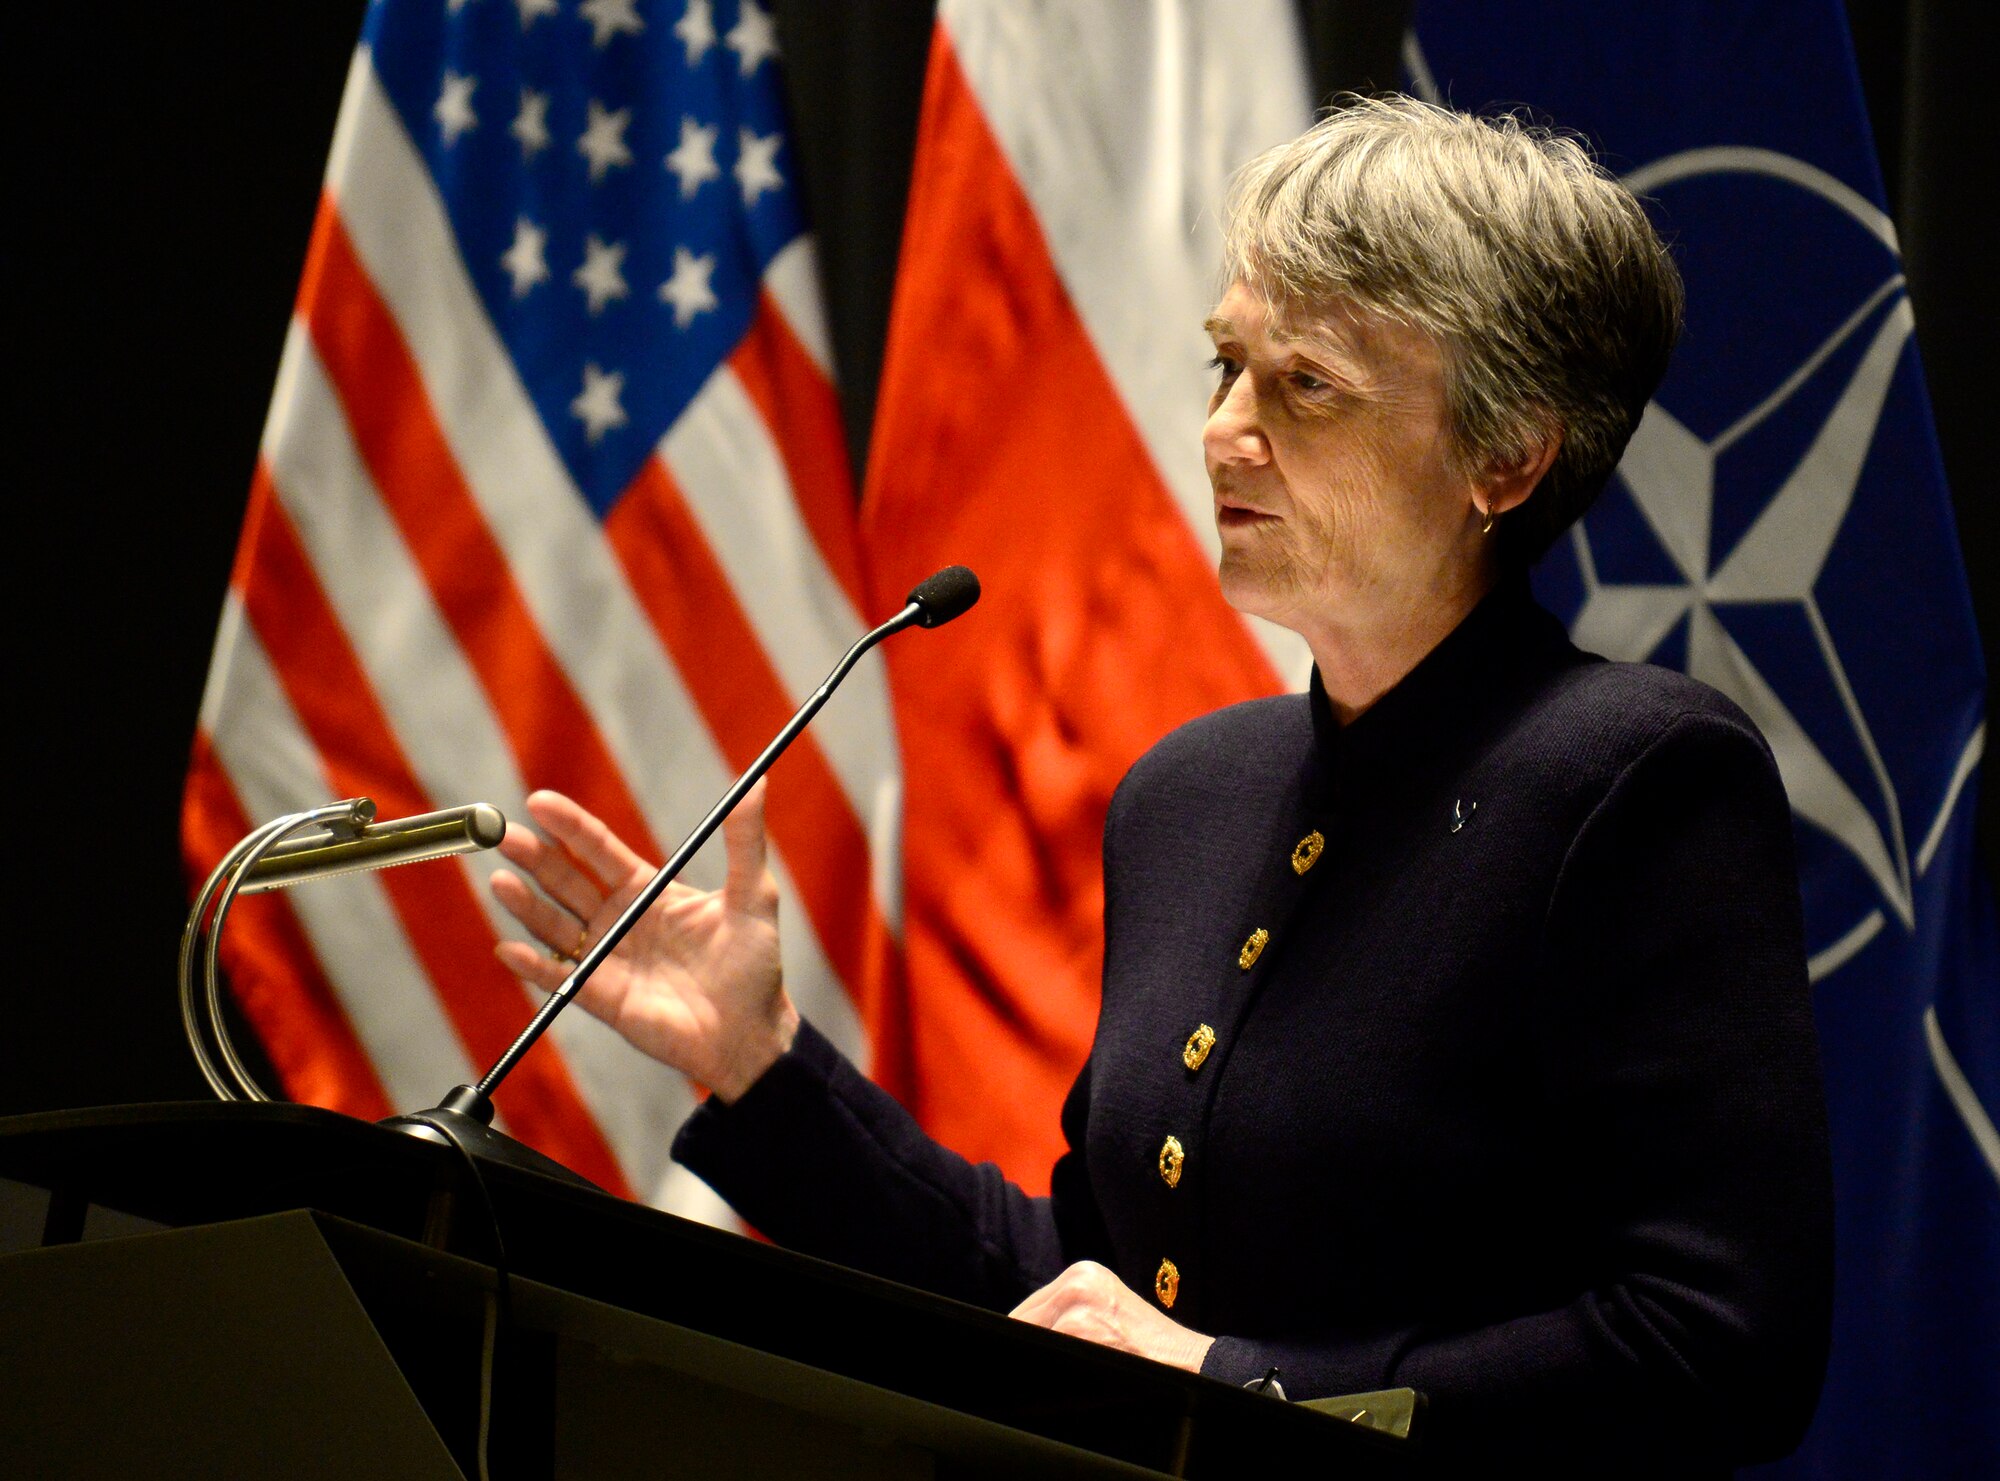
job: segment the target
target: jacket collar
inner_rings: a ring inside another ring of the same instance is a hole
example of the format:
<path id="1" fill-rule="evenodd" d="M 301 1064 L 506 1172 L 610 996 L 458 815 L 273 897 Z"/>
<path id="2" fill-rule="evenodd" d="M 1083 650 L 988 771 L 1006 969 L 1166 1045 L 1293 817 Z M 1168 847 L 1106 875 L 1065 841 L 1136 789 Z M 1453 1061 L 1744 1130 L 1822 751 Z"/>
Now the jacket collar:
<path id="1" fill-rule="evenodd" d="M 1435 766 L 1472 737 L 1523 676 L 1548 669 L 1570 645 L 1560 623 L 1535 603 L 1525 574 L 1504 577 L 1407 675 L 1358 717 L 1344 726 L 1335 718 L 1316 665 L 1312 673 L 1309 694 L 1316 749 L 1323 784 L 1345 794 L 1354 785 L 1372 786 L 1394 775 Z"/>

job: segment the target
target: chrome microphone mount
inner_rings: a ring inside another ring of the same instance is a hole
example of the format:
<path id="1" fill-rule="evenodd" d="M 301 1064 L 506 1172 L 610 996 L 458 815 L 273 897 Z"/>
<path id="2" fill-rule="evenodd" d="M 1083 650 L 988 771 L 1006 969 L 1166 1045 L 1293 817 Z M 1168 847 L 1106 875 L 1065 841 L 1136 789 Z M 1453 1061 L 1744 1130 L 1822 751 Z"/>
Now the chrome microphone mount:
<path id="1" fill-rule="evenodd" d="M 185 1034 L 205 1080 L 220 1099 L 270 1102 L 273 1098 L 257 1083 L 230 1040 L 221 1001 L 219 947 L 228 914 L 237 896 L 284 888 L 309 880 L 492 848 L 505 833 L 505 819 L 496 808 L 482 802 L 377 824 L 374 801 L 362 796 L 283 816 L 257 827 L 224 855 L 197 895 L 182 935 L 178 966 L 181 1017 Z"/>

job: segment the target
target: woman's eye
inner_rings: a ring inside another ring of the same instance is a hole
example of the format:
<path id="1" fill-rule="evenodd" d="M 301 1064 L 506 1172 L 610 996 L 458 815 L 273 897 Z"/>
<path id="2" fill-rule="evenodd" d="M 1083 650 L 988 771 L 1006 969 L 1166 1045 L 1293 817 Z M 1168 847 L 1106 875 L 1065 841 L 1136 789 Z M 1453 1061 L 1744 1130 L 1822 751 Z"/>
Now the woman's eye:
<path id="1" fill-rule="evenodd" d="M 1219 353 L 1208 362 L 1211 369 L 1216 372 L 1221 383 L 1228 384 L 1240 371 L 1241 367 L 1240 363 Z"/>
<path id="2" fill-rule="evenodd" d="M 1305 372 L 1295 372 L 1291 375 L 1290 380 L 1295 389 L 1307 394 L 1315 394 L 1328 389 L 1328 383 L 1316 376 Z"/>

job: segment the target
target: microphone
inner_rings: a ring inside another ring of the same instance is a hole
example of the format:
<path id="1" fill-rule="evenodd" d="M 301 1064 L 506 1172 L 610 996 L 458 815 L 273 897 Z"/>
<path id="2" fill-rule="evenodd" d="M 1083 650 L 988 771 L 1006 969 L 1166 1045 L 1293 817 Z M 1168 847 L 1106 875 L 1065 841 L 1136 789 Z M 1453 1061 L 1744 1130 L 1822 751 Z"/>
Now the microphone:
<path id="1" fill-rule="evenodd" d="M 964 614 L 980 597 L 978 578 L 965 566 L 950 566 L 913 587 L 902 610 L 854 643 L 747 770 L 735 781 L 543 1004 L 521 1033 L 476 1085 L 456 1085 L 435 1108 L 389 1119 L 380 1124 L 434 1142 L 449 1143 L 470 1155 L 474 1149 L 491 1159 L 583 1182 L 574 1172 L 490 1128 L 494 1113 L 491 1097 L 503 1080 L 736 806 L 818 712 L 862 657 L 883 640 L 909 627 L 936 628 Z"/>
<path id="2" fill-rule="evenodd" d="M 927 629 L 938 627 L 955 619 L 976 604 L 980 596 L 980 585 L 977 576 L 964 565 L 954 565 L 939 571 L 913 588 L 905 601 L 921 609 L 916 624 Z"/>
<path id="3" fill-rule="evenodd" d="M 331 827 L 289 838 L 270 847 L 244 874 L 238 893 L 249 894 L 285 888 L 301 882 L 494 848 L 501 840 L 506 825 L 504 816 L 490 804 L 476 803 L 384 822 L 371 822 L 358 828 Z"/>

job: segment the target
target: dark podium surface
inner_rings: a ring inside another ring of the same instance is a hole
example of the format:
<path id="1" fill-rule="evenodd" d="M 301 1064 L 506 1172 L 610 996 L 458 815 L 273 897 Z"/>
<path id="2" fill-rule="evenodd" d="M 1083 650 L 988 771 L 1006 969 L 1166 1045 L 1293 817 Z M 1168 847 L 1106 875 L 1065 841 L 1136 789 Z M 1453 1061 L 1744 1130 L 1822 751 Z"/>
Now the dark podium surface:
<path id="1" fill-rule="evenodd" d="M 311 1107 L 201 1104 L 98 1109 L 0 1120 L 0 1175 L 39 1201 L 40 1223 L 0 1261 L 0 1468 L 21 1475 L 478 1475 L 482 1443 L 491 1476 L 1221 1476 L 1286 1473 L 1363 1477 L 1419 1475 L 1422 1448 L 1328 1416 L 1078 1341 L 525 1170 L 482 1162 L 482 1189 L 454 1150 Z"/>

